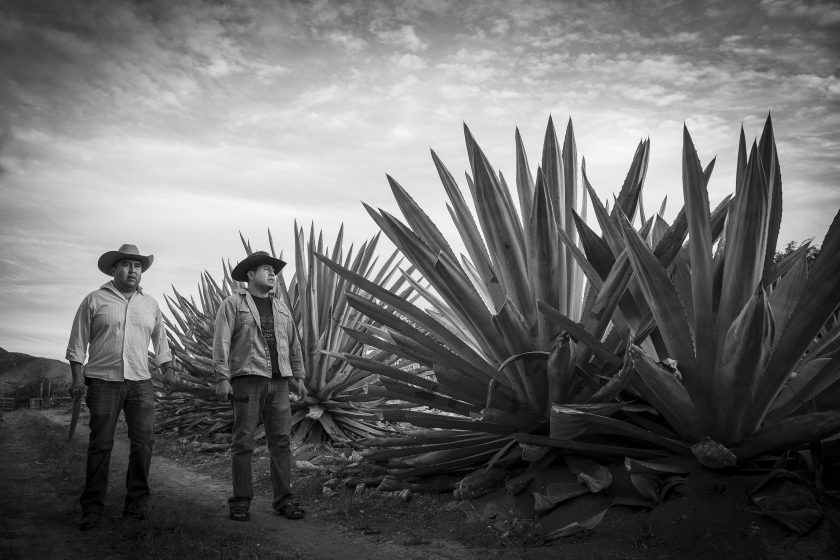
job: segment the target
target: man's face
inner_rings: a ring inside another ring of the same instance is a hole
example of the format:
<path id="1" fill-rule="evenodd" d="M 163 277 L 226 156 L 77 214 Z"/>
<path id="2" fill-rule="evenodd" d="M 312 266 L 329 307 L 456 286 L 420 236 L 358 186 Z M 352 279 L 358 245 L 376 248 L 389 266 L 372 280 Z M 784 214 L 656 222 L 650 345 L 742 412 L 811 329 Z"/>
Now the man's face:
<path id="1" fill-rule="evenodd" d="M 142 272 L 142 264 L 139 260 L 129 259 L 122 259 L 113 264 L 114 284 L 119 291 L 128 292 L 136 290 L 140 283 Z"/>
<path id="2" fill-rule="evenodd" d="M 271 265 L 267 264 L 262 264 L 248 272 L 249 285 L 259 289 L 265 289 L 270 290 L 275 288 L 276 276 Z"/>

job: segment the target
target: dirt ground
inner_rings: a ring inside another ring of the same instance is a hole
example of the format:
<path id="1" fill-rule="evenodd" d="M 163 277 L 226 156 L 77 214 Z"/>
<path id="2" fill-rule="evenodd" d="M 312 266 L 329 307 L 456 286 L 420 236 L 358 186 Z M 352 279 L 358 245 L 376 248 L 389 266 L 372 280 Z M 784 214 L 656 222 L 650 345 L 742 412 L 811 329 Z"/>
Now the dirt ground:
<path id="1" fill-rule="evenodd" d="M 561 557 L 571 560 L 677 558 L 827 559 L 840 557 L 840 508 L 830 496 L 815 494 L 825 512 L 817 527 L 801 538 L 772 520 L 755 514 L 747 492 L 758 483 L 759 476 L 727 476 L 695 468 L 688 476 L 688 483 L 651 511 L 615 505 L 594 529 L 549 542 L 543 538 L 548 532 L 601 511 L 613 499 L 636 495 L 621 464 L 610 466 L 615 482 L 606 494 L 582 496 L 543 515 L 535 514 L 532 493 L 559 479 L 539 477 L 521 494 L 511 497 L 503 487 L 472 501 L 456 501 L 451 493 L 431 494 L 413 493 L 407 501 L 395 494 L 368 489 L 359 492 L 343 483 L 341 467 L 324 460 L 327 454 L 311 449 L 299 452 L 293 477 L 295 493 L 308 514 L 305 520 L 288 521 L 272 514 L 265 452 L 255 453 L 255 476 L 258 494 L 251 508 L 252 520 L 244 524 L 227 519 L 226 498 L 229 492 L 229 456 L 196 452 L 198 445 L 182 439 L 158 439 L 151 472 L 152 496 L 148 518 L 141 522 L 120 519 L 127 446 L 123 424 L 119 430 L 112 458 L 109 494 L 103 525 L 89 533 L 78 531 L 78 496 L 82 486 L 87 432 L 84 416 L 71 443 L 66 443 L 69 409 L 20 410 L 5 414 L 0 424 L 0 517 L 0 559 L 158 558 L 349 559 L 504 559 L 543 560 Z"/>

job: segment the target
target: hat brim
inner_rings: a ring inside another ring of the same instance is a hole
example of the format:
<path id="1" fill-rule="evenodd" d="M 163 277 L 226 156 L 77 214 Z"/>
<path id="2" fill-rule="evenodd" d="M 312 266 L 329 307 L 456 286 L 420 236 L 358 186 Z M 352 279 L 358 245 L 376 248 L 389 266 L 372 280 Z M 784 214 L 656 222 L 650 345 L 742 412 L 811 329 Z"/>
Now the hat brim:
<path id="1" fill-rule="evenodd" d="M 271 265 L 274 270 L 275 274 L 279 274 L 280 270 L 287 264 L 283 260 L 272 257 L 266 254 L 262 254 L 252 253 L 235 266 L 231 272 L 231 278 L 236 281 L 244 282 L 248 282 L 247 273 L 248 271 L 260 265 L 265 264 Z"/>
<path id="2" fill-rule="evenodd" d="M 98 267 L 100 271 L 109 276 L 113 275 L 112 269 L 114 264 L 121 259 L 138 260 L 141 264 L 141 271 L 144 272 L 152 265 L 154 258 L 153 254 L 145 256 L 141 255 L 125 253 L 118 251 L 108 251 L 101 256 L 98 261 Z"/>

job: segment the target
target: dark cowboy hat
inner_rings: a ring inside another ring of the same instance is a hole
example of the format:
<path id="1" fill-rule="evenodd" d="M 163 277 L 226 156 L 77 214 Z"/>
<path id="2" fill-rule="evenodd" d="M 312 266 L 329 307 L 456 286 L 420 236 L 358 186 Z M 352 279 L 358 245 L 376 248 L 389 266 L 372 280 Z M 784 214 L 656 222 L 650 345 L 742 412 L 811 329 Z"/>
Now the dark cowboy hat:
<path id="1" fill-rule="evenodd" d="M 112 268 L 115 263 L 122 259 L 128 259 L 140 261 L 141 265 L 141 269 L 144 273 L 152 264 L 154 259 L 154 255 L 141 255 L 136 245 L 130 244 L 123 244 L 117 251 L 108 251 L 101 256 L 98 261 L 98 266 L 99 270 L 108 275 L 112 275 Z"/>
<path id="2" fill-rule="evenodd" d="M 287 264 L 283 261 L 273 257 L 264 251 L 256 251 L 245 258 L 234 267 L 231 272 L 231 278 L 237 281 L 244 282 L 248 282 L 247 273 L 248 271 L 262 264 L 270 264 L 274 270 L 274 274 L 278 274 L 282 268 Z"/>

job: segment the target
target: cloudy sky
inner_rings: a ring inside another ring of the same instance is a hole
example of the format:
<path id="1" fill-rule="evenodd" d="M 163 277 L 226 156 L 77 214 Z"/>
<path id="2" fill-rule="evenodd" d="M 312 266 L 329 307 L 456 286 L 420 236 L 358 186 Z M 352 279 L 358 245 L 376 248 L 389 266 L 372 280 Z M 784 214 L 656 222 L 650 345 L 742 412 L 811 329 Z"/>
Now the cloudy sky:
<path id="1" fill-rule="evenodd" d="M 585 2 L 521 0 L 406 1 L 4 0 L 0 5 L 0 315 L 0 347 L 63 360 L 71 318 L 82 297 L 108 279 L 95 268 L 98 255 L 129 241 L 157 258 L 142 284 L 161 301 L 173 288 L 193 294 L 203 269 L 220 278 L 222 258 L 237 261 L 244 255 L 238 233 L 264 248 L 269 227 L 278 246 L 291 250 L 294 220 L 320 228 L 332 239 L 343 222 L 348 240 L 360 242 L 377 231 L 360 202 L 398 212 L 384 175 L 393 175 L 444 228 L 450 228 L 442 189 L 428 151 L 433 147 L 458 179 L 468 167 L 461 125 L 466 122 L 494 165 L 510 177 L 514 170 L 514 130 L 519 127 L 533 165 L 538 162 L 547 119 L 552 114 L 561 135 L 570 116 L 590 179 L 603 199 L 620 187 L 638 141 L 650 137 L 652 153 L 644 197 L 651 209 L 669 194 L 669 220 L 682 204 L 680 162 L 682 124 L 687 123 L 703 162 L 719 157 L 709 190 L 713 205 L 733 190 L 738 132 L 743 123 L 749 141 L 758 136 L 767 113 L 772 112 L 786 192 L 781 240 L 822 239 L 840 204 L 840 6 L 828 0 Z"/>

